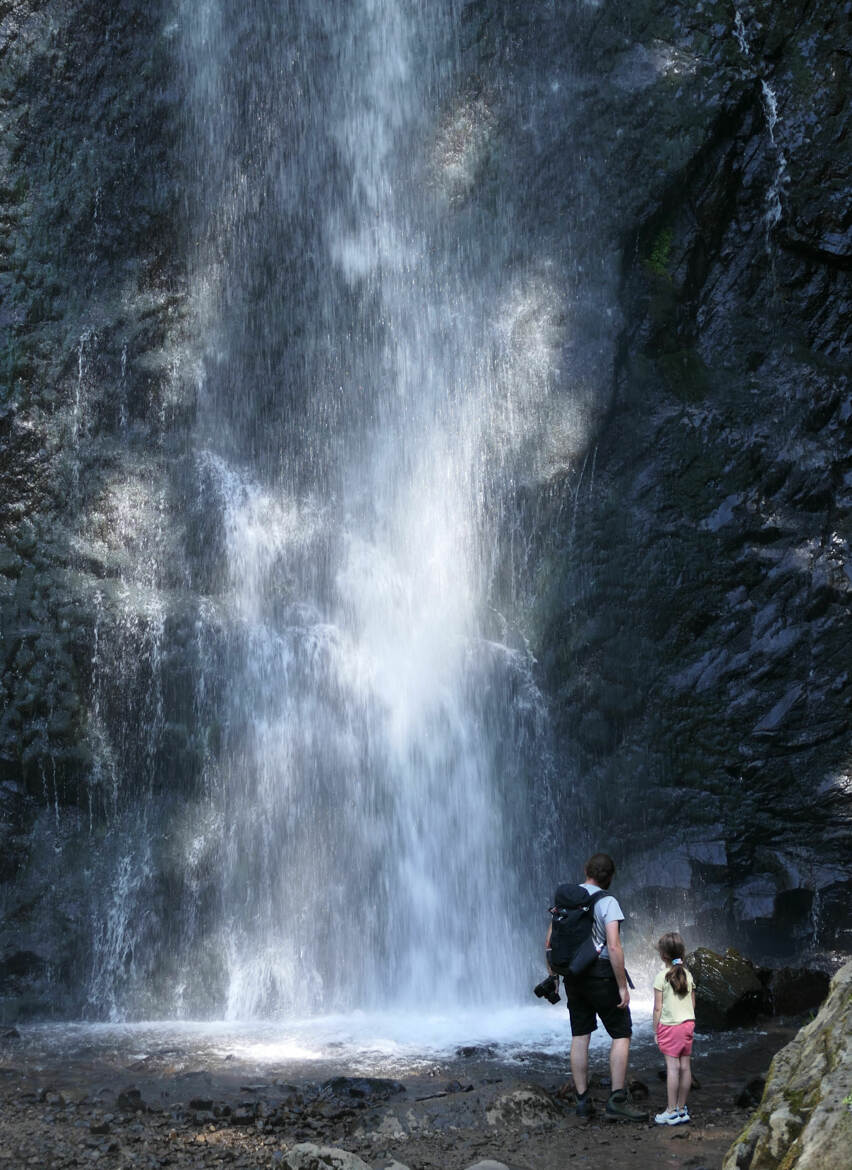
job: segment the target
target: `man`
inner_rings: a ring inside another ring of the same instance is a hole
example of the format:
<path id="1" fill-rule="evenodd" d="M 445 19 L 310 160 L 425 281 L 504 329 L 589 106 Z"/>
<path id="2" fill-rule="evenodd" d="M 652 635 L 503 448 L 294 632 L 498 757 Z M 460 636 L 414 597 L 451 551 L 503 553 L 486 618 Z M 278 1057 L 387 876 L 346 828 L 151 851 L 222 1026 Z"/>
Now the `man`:
<path id="1" fill-rule="evenodd" d="M 592 938 L 599 952 L 597 960 L 578 976 L 563 976 L 572 1032 L 570 1063 L 576 1094 L 576 1113 L 580 1116 L 590 1117 L 594 1109 L 588 1088 L 589 1045 L 592 1032 L 596 1030 L 598 1017 L 611 1038 L 610 1058 L 611 1092 L 606 1105 L 606 1117 L 619 1120 L 648 1121 L 648 1114 L 632 1105 L 625 1087 L 632 1023 L 629 1005 L 630 995 L 620 935 L 620 925 L 624 915 L 617 900 L 611 894 L 598 899 L 593 908 Z M 609 887 L 615 872 L 614 862 L 607 854 L 597 853 L 586 862 L 583 887 L 592 895 Z M 548 961 L 552 926 L 546 938 L 548 969 L 552 971 Z M 557 890 L 556 903 L 561 901 Z"/>

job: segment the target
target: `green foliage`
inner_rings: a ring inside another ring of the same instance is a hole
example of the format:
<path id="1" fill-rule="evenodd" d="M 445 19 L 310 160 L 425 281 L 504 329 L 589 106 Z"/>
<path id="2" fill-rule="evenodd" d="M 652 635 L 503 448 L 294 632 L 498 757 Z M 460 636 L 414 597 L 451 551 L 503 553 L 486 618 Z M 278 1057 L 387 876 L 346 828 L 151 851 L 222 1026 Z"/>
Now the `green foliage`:
<path id="1" fill-rule="evenodd" d="M 670 279 L 668 267 L 670 261 L 673 233 L 671 227 L 665 227 L 658 232 L 652 243 L 649 256 L 646 261 L 647 268 L 654 274 L 663 278 Z"/>

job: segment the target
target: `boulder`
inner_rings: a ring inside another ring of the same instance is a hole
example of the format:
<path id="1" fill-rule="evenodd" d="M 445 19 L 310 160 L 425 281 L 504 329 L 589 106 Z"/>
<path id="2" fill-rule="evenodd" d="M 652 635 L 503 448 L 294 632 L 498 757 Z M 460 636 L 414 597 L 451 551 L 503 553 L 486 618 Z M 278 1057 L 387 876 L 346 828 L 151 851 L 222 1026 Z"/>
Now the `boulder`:
<path id="1" fill-rule="evenodd" d="M 694 977 L 696 986 L 696 1025 L 699 1031 L 725 1029 L 751 1023 L 761 1014 L 769 1011 L 769 1005 L 766 990 L 754 965 L 730 947 L 723 956 L 705 948 L 699 948 L 688 956 L 686 962 Z"/>
<path id="2" fill-rule="evenodd" d="M 486 1117 L 489 1125 L 493 1127 L 505 1126 L 514 1129 L 520 1126 L 536 1126 L 557 1120 L 562 1116 L 558 1103 L 541 1087 L 529 1084 L 520 1086 L 498 1097 L 486 1111 Z"/>
<path id="3" fill-rule="evenodd" d="M 285 1154 L 283 1165 L 289 1170 L 371 1170 L 370 1166 L 355 1154 L 339 1148 L 323 1146 L 319 1146 L 313 1143 L 301 1143 L 296 1145 Z"/>
<path id="4" fill-rule="evenodd" d="M 852 1142 L 852 1111 L 848 1098 L 852 1074 L 852 960 L 832 978 L 828 999 L 814 1020 L 800 1030 L 796 1037 L 773 1058 L 761 1104 L 726 1156 L 722 1170 L 847 1170 Z"/>
<path id="5" fill-rule="evenodd" d="M 383 1078 L 341 1076 L 324 1081 L 320 1087 L 320 1094 L 324 1097 L 350 1098 L 360 1100 L 385 1100 L 393 1096 L 406 1092 L 406 1086 L 400 1082 Z"/>
<path id="6" fill-rule="evenodd" d="M 830 980 L 829 975 L 824 971 L 809 969 L 797 969 L 785 967 L 773 973 L 768 987 L 774 1012 L 780 1015 L 797 1015 L 819 1007 L 828 995 Z"/>
<path id="7" fill-rule="evenodd" d="M 134 1087 L 130 1087 L 118 1093 L 116 1100 L 116 1107 L 121 1111 L 130 1113 L 145 1112 L 146 1105 L 142 1098 L 140 1090 Z"/>

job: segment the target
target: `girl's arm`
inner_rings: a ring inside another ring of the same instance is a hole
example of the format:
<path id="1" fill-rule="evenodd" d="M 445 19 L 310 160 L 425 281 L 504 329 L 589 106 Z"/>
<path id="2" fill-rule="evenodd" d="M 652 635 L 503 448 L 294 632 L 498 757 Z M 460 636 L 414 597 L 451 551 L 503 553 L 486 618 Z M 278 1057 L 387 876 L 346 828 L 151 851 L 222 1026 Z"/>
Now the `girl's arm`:
<path id="1" fill-rule="evenodd" d="M 695 1013 L 696 995 L 694 987 L 691 994 L 692 996 L 692 1004 L 693 1014 Z"/>
<path id="2" fill-rule="evenodd" d="M 655 1036 L 659 1025 L 662 1009 L 662 990 L 654 989 L 654 1003 L 652 1020 L 653 1032 Z"/>

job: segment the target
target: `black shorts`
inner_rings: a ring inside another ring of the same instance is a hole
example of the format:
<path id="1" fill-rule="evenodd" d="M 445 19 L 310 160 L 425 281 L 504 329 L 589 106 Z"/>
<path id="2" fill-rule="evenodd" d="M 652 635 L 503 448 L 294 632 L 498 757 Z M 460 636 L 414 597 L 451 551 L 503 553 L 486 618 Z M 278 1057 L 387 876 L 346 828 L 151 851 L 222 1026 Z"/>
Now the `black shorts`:
<path id="1" fill-rule="evenodd" d="M 597 1016 L 612 1039 L 628 1038 L 632 1037 L 632 1020 L 629 1007 L 619 1008 L 620 995 L 616 981 L 610 970 L 609 974 L 588 974 L 567 977 L 564 982 L 572 1035 L 577 1036 L 589 1035 L 597 1029 Z"/>

